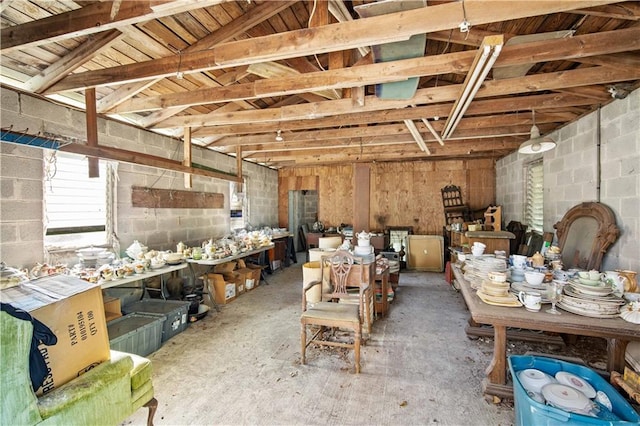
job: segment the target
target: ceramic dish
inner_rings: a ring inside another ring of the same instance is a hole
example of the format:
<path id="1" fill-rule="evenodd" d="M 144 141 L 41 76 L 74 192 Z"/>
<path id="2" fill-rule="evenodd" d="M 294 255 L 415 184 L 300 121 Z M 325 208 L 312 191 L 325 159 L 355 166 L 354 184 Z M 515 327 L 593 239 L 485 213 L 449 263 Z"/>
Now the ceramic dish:
<path id="1" fill-rule="evenodd" d="M 491 296 L 484 294 L 481 290 L 477 290 L 477 294 L 483 302 L 490 305 L 506 307 L 518 307 L 522 306 L 521 302 L 517 298 L 511 294 L 508 294 L 508 296 L 502 297 L 497 297 Z"/>
<path id="2" fill-rule="evenodd" d="M 599 286 L 603 284 L 602 281 L 598 280 L 593 280 L 580 277 L 578 279 L 581 284 L 592 286 Z"/>
<path id="3" fill-rule="evenodd" d="M 535 394 L 541 394 L 542 388 L 546 385 L 552 383 L 556 383 L 557 381 L 554 377 L 540 370 L 536 369 L 527 369 L 517 372 L 518 378 L 525 389 Z"/>
<path id="4" fill-rule="evenodd" d="M 542 394 L 548 404 L 561 409 L 572 412 L 576 412 L 584 415 L 591 408 L 591 401 L 580 391 L 570 386 L 558 383 L 551 383 L 546 385 L 542 389 Z"/>
<path id="5" fill-rule="evenodd" d="M 555 375 L 555 379 L 559 382 L 558 383 L 573 387 L 583 393 L 587 398 L 591 399 L 596 397 L 596 391 L 587 381 L 576 375 L 572 373 L 564 371 L 560 371 Z"/>
<path id="6" fill-rule="evenodd" d="M 572 307 L 560 301 L 556 306 L 568 312 L 584 316 L 595 318 L 615 318 L 621 315 L 618 313 L 601 313 L 583 309 Z"/>

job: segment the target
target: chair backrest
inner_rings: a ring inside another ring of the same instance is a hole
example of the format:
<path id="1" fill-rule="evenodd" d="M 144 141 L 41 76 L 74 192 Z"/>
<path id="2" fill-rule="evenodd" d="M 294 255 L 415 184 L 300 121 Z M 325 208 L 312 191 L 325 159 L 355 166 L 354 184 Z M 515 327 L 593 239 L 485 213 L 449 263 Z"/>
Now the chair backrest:
<path id="1" fill-rule="evenodd" d="M 2 392 L 2 405 L 0 409 L 0 424 L 35 424 L 42 421 L 37 406 L 37 399 L 33 391 L 29 371 L 29 355 L 33 330 L 32 322 L 16 318 L 5 312 L 0 312 L 0 366 L 0 388 Z"/>
<path id="2" fill-rule="evenodd" d="M 464 206 L 460 189 L 460 187 L 455 185 L 448 185 L 441 189 L 443 206 L 445 207 L 451 207 Z"/>
<path id="3" fill-rule="evenodd" d="M 330 255 L 322 257 L 322 269 L 323 279 L 328 273 L 328 277 L 331 287 L 331 292 L 330 297 L 335 298 L 343 297 L 348 295 L 347 287 L 359 287 L 364 281 L 364 269 L 362 265 L 362 259 L 353 255 L 346 251 L 338 250 Z M 350 278 L 350 274 L 354 265 L 359 265 L 358 270 L 358 277 Z"/>

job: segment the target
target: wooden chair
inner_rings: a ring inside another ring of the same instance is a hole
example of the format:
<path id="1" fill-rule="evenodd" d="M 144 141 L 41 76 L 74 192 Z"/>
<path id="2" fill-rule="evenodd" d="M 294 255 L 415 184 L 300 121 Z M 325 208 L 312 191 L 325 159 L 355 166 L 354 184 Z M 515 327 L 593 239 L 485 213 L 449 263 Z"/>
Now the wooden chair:
<path id="1" fill-rule="evenodd" d="M 368 316 L 366 305 L 370 295 L 369 285 L 364 278 L 364 268 L 361 259 L 345 251 L 337 251 L 329 256 L 324 256 L 321 261 L 322 275 L 321 280 L 309 282 L 303 289 L 301 324 L 301 364 L 305 364 L 306 349 L 311 343 L 315 344 L 353 349 L 354 351 L 356 373 L 360 373 L 360 347 L 363 342 L 362 335 L 362 325 Z M 321 286 L 327 273 L 329 275 L 330 293 L 323 295 L 323 300 L 307 307 L 306 293 L 317 285 Z M 332 339 L 334 333 L 328 333 L 327 327 L 333 329 L 339 328 L 351 330 L 354 334 L 353 343 L 342 342 Z M 307 326 L 315 326 L 319 328 L 311 338 L 307 339 Z M 353 303 L 355 295 L 347 291 L 348 287 L 357 288 L 357 303 Z"/>

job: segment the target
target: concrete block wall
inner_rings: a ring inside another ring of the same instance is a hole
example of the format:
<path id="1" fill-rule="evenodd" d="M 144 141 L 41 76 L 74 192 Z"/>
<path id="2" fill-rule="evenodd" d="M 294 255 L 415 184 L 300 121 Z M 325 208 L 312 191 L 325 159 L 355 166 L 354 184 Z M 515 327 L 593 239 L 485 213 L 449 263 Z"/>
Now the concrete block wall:
<path id="1" fill-rule="evenodd" d="M 131 205 L 131 186 L 142 186 L 164 189 L 185 190 L 182 173 L 119 162 L 117 172 L 118 178 L 116 198 L 116 232 L 123 252 L 135 239 L 153 248 L 162 250 L 173 249 L 179 241 L 192 245 L 198 244 L 203 240 L 221 237 L 229 233 L 229 203 L 230 188 L 229 181 L 193 175 L 193 191 L 224 193 L 225 205 L 223 209 L 157 209 L 135 208 Z M 2 192 L 0 258 L 9 265 L 26 267 L 42 261 L 68 260 L 63 257 L 49 258 L 45 255 L 42 238 L 43 220 L 43 150 L 3 142 L 0 160 Z M 84 112 L 51 103 L 42 99 L 3 88 L 0 92 L 1 124 L 3 128 L 12 126 L 16 131 L 30 129 L 28 133 L 49 133 L 84 140 L 86 131 Z M 100 144 L 178 160 L 182 160 L 182 144 L 177 140 L 115 121 L 99 118 L 98 123 L 98 139 Z M 255 225 L 276 226 L 278 208 L 277 171 L 253 163 L 243 162 L 243 174 L 247 179 L 250 204 L 249 222 Z M 235 173 L 236 159 L 226 155 L 194 147 L 193 162 L 225 172 Z M 19 216 L 15 213 L 19 207 L 22 212 Z"/>
<path id="2" fill-rule="evenodd" d="M 601 269 L 628 269 L 640 271 L 640 133 L 640 90 L 635 90 L 626 99 L 616 100 L 600 109 L 600 167 L 598 167 L 598 111 L 589 114 L 551 134 L 557 144 L 556 149 L 539 155 L 525 155 L 514 153 L 498 161 L 496 167 L 496 195 L 498 204 L 503 205 L 503 217 L 506 223 L 512 220 L 524 222 L 524 201 L 527 163 L 542 158 L 544 165 L 544 231 L 555 232 L 553 225 L 559 221 L 570 208 L 582 202 L 599 201 L 613 210 L 621 235 L 604 257 Z M 600 181 L 597 175 L 600 168 Z M 600 189 L 598 200 L 598 185 Z"/>

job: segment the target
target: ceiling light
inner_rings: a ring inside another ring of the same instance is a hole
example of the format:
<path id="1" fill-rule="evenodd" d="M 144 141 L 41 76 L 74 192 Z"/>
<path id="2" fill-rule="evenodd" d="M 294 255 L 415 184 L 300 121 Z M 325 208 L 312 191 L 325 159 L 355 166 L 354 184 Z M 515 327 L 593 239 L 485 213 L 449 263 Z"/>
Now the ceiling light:
<path id="1" fill-rule="evenodd" d="M 275 139 L 276 141 L 281 142 L 284 140 L 281 134 L 281 130 L 280 129 L 276 131 L 278 132 L 277 133 Z"/>
<path id="2" fill-rule="evenodd" d="M 489 72 L 501 51 L 504 40 L 503 34 L 494 36 L 488 36 L 484 38 L 472 65 L 465 80 L 461 94 L 455 103 L 447 119 L 442 135 L 442 139 L 448 139 L 452 134 Z"/>
<path id="3" fill-rule="evenodd" d="M 536 154 L 551 150 L 551 149 L 555 148 L 556 144 L 554 140 L 547 136 L 542 137 L 538 128 L 535 123 L 535 111 L 532 111 L 533 117 L 533 125 L 530 132 L 530 139 L 522 143 L 519 148 L 517 152 L 524 154 Z"/>

